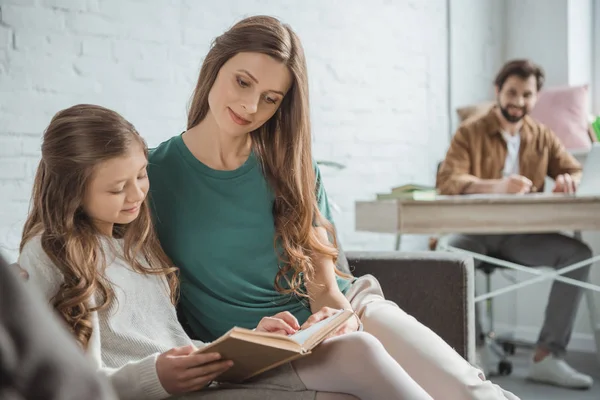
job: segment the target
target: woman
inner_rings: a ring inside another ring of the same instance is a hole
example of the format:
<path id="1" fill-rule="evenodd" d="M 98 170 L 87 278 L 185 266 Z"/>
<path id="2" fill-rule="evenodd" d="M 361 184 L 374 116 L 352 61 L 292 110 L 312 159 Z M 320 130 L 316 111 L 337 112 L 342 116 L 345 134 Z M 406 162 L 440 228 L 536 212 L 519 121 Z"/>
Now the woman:
<path id="1" fill-rule="evenodd" d="M 300 41 L 290 27 L 273 18 L 260 16 L 244 19 L 216 39 L 204 61 L 190 107 L 187 131 L 163 143 L 151 153 L 149 171 L 155 222 L 162 247 L 181 270 L 181 311 L 195 337 L 205 341 L 213 340 L 235 325 L 253 327 L 262 317 L 288 310 L 306 327 L 328 316 L 332 309 L 351 308 L 357 312 L 366 331 L 378 338 L 392 356 L 434 399 L 512 399 L 516 397 L 480 378 L 481 373 L 464 360 L 439 337 L 383 297 L 379 284 L 372 276 L 353 279 L 337 270 L 336 240 L 326 196 L 317 167 L 312 158 L 306 62 Z M 359 320 L 351 319 L 337 334 L 359 330 Z"/>
<path id="2" fill-rule="evenodd" d="M 373 336 L 364 331 L 333 338 L 322 344 L 314 354 L 274 370 L 243 386 L 227 389 L 210 384 L 234 364 L 213 352 L 195 352 L 206 343 L 191 340 L 178 320 L 175 306 L 178 290 L 177 270 L 159 246 L 151 221 L 148 202 L 147 147 L 134 126 L 114 111 L 95 105 L 79 104 L 60 111 L 54 116 L 44 134 L 42 154 L 32 192 L 31 209 L 23 232 L 19 260 L 31 283 L 53 307 L 80 346 L 112 384 L 121 400 L 150 400 L 179 397 L 208 400 L 285 398 L 299 400 L 376 399 L 431 400 L 430 396 L 414 382 Z M 297 320 L 287 311 L 260 320 L 255 331 L 292 334 L 299 328 Z M 338 368 L 337 361 L 348 365 L 359 356 L 362 364 L 353 368 Z M 297 376 L 296 382 L 288 379 Z"/>

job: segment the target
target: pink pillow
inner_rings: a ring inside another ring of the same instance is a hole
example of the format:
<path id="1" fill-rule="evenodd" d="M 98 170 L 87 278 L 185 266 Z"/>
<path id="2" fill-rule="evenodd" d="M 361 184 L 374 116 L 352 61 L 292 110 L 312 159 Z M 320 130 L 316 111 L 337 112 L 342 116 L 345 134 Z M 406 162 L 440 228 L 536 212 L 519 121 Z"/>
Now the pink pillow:
<path id="1" fill-rule="evenodd" d="M 588 85 L 580 86 L 558 87 L 542 89 L 539 94 L 538 101 L 531 113 L 532 117 L 548 127 L 556 134 L 566 148 L 570 150 L 588 149 L 592 146 L 588 132 L 589 125 L 588 120 Z"/>

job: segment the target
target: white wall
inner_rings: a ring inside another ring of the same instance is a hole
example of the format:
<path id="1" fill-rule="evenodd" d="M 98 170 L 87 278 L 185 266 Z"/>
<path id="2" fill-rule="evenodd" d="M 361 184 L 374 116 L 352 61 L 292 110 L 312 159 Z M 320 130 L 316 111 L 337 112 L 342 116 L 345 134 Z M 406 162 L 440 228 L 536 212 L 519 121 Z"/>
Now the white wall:
<path id="1" fill-rule="evenodd" d="M 549 0 L 545 1 L 533 0 L 507 0 L 505 55 L 506 59 L 521 58 L 530 58 L 544 67 L 546 74 L 546 81 L 549 86 L 565 83 L 568 79 L 569 61 L 568 18 L 569 0 Z"/>
<path id="2" fill-rule="evenodd" d="M 542 2 L 538 0 L 507 0 L 505 55 L 506 59 L 519 58 L 530 58 L 544 67 L 546 74 L 546 84 L 550 86 L 570 84 L 574 85 L 591 83 L 592 71 L 592 36 L 593 0 L 548 0 Z"/>
<path id="3" fill-rule="evenodd" d="M 409 181 L 433 183 L 435 164 L 443 155 L 448 143 L 447 13 L 445 0 L 351 1 L 296 1 L 260 0 L 206 2 L 175 0 L 1 0 L 0 12 L 0 250 L 14 260 L 26 212 L 34 170 L 38 162 L 41 133 L 53 114 L 60 109 L 81 102 L 97 103 L 117 110 L 134 123 L 152 146 L 184 130 L 186 106 L 197 77 L 198 68 L 212 38 L 224 31 L 242 16 L 259 13 L 275 15 L 290 23 L 302 38 L 308 58 L 316 157 L 345 163 L 349 168 L 341 172 L 323 170 L 329 194 L 344 210 L 337 220 L 344 246 L 354 249 L 390 249 L 393 245 L 393 236 L 354 232 L 354 200 L 374 197 L 375 193 Z M 424 238 L 408 239 L 406 246 L 421 246 Z"/>
<path id="4" fill-rule="evenodd" d="M 568 83 L 573 85 L 590 84 L 590 93 L 593 89 L 592 85 L 593 36 L 593 4 L 594 0 L 570 0 L 568 7 L 568 58 L 569 63 L 568 76 Z"/>
<path id="5" fill-rule="evenodd" d="M 450 0 L 450 35 L 451 41 L 450 46 L 451 58 L 450 63 L 451 89 L 450 100 L 451 106 L 452 132 L 458 127 L 458 118 L 455 110 L 460 107 L 492 99 L 494 95 L 493 84 L 494 77 L 504 62 L 505 26 L 506 5 L 504 1 L 490 0 Z"/>
<path id="6" fill-rule="evenodd" d="M 594 84 L 593 85 L 594 94 L 592 110 L 595 116 L 600 116 L 600 0 L 593 0 L 593 14 L 592 22 L 593 44 L 592 74 Z"/>

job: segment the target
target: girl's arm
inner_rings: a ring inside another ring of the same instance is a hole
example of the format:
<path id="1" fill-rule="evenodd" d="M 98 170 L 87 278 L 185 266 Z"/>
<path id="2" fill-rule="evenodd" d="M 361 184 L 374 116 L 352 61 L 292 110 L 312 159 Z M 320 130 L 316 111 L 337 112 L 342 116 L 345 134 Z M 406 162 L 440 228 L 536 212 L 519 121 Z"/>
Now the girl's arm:
<path id="1" fill-rule="evenodd" d="M 145 400 L 143 399 L 156 400 L 163 399 L 171 396 L 161 385 L 157 372 L 157 359 L 160 353 L 156 353 L 140 360 L 130 362 L 118 368 L 114 368 L 100 367 L 99 372 L 107 377 L 111 382 L 120 400 Z"/>
<path id="2" fill-rule="evenodd" d="M 223 361 L 215 353 L 195 354 L 196 347 L 188 346 L 172 349 L 164 353 L 155 353 L 138 360 L 133 360 L 117 368 L 109 368 L 102 362 L 102 345 L 101 341 L 99 317 L 97 312 L 93 312 L 91 316 L 92 326 L 92 333 L 86 351 L 88 357 L 95 366 L 99 373 L 106 376 L 111 382 L 121 400 L 156 400 L 166 398 L 176 394 L 182 394 L 200 390 L 231 366 L 229 362 Z M 19 258 L 19 264 L 29 275 L 29 282 L 43 297 L 48 302 L 56 295 L 63 281 L 61 273 L 42 249 L 40 238 L 36 237 L 26 244 Z M 95 306 L 92 298 L 89 306 Z M 202 343 L 196 342 L 197 346 Z"/>
<path id="3" fill-rule="evenodd" d="M 120 399 L 160 399 L 170 396 L 163 388 L 157 375 L 156 360 L 159 354 L 154 354 L 143 359 L 129 363 L 119 368 L 105 368 L 102 362 L 98 315 L 95 311 L 92 315 L 92 333 L 86 353 L 87 357 L 102 375 L 108 377 Z M 49 303 L 59 290 L 63 280 L 62 275 L 44 251 L 41 245 L 41 240 L 38 235 L 28 242 L 19 256 L 18 265 L 29 274 L 28 284 L 36 291 Z M 74 337 L 69 337 L 75 342 Z"/>

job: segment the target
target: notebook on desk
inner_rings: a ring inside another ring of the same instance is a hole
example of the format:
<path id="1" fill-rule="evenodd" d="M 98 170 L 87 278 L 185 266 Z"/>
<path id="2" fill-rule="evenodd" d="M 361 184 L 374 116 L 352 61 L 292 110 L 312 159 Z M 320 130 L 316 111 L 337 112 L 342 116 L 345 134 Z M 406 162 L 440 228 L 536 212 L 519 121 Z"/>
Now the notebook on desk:
<path id="1" fill-rule="evenodd" d="M 577 189 L 576 194 L 577 197 L 594 196 L 600 196 L 600 143 L 593 143 L 592 147 L 587 155 L 584 166 L 581 181 Z"/>

